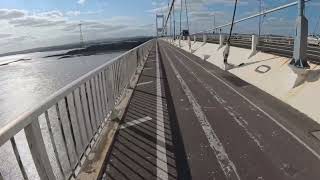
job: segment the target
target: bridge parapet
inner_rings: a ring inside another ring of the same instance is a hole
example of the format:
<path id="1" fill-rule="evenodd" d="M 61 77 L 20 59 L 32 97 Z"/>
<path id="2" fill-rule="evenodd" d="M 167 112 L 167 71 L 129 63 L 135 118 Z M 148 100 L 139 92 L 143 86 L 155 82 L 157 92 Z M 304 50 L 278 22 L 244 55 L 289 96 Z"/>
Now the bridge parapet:
<path id="1" fill-rule="evenodd" d="M 41 179 L 65 179 L 76 178 L 82 166 L 88 158 L 89 153 L 96 143 L 103 129 L 106 125 L 113 109 L 119 101 L 124 91 L 130 84 L 131 79 L 135 74 L 138 68 L 143 65 L 153 44 L 151 40 L 102 65 L 91 71 L 69 84 L 50 96 L 41 103 L 29 111 L 21 115 L 0 129 L 0 147 L 10 141 L 22 175 L 24 179 L 29 179 L 23 163 L 20 158 L 21 154 L 17 149 L 15 137 L 20 132 L 25 133 L 29 149 L 35 166 L 38 174 Z"/>

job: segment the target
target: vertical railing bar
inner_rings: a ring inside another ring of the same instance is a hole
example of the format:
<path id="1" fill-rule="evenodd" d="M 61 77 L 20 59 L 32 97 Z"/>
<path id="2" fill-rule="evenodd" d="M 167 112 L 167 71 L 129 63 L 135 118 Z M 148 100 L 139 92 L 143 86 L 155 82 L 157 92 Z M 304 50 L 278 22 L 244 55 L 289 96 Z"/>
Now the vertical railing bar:
<path id="1" fill-rule="evenodd" d="M 58 103 L 55 105 L 56 109 L 57 117 L 61 131 L 62 134 L 63 144 L 65 147 L 67 158 L 73 175 L 73 168 L 71 162 L 71 161 L 70 157 L 69 152 L 70 154 L 69 149 L 67 145 L 65 134 L 62 122 L 60 111 Z"/>
<path id="2" fill-rule="evenodd" d="M 95 111 L 93 98 L 91 88 L 91 84 L 90 79 L 89 81 L 85 83 L 85 87 L 84 88 L 87 102 L 89 117 L 90 117 L 90 121 L 89 121 L 91 128 L 91 137 L 89 143 L 91 149 L 93 147 L 92 143 L 94 140 L 95 135 L 96 137 L 97 128 L 98 130 L 95 118 L 96 117 L 95 113 L 96 113 Z"/>
<path id="3" fill-rule="evenodd" d="M 102 99 L 103 101 L 101 89 L 100 78 L 100 73 L 98 73 L 96 77 L 97 77 L 96 80 L 97 83 L 96 83 L 99 100 L 100 110 L 102 116 L 100 122 L 100 123 L 103 122 L 104 116 L 105 118 L 104 113 L 103 103 Z"/>
<path id="4" fill-rule="evenodd" d="M 56 179 L 50 162 L 42 134 L 39 122 L 38 115 L 31 123 L 24 128 L 25 135 L 27 140 L 34 164 L 37 170 L 40 179 L 45 179 L 52 180 Z"/>
<path id="5" fill-rule="evenodd" d="M 96 83 L 97 81 L 96 85 L 99 98 L 99 103 L 100 101 L 99 106 L 100 106 L 101 118 L 100 123 L 102 123 L 104 119 L 105 115 L 104 116 L 103 101 L 102 102 L 103 98 L 102 97 L 101 86 L 99 78 L 100 80 L 100 73 L 98 73 L 98 75 L 96 77 Z"/>
<path id="6" fill-rule="evenodd" d="M 77 158 L 79 158 L 79 154 L 77 146 L 77 143 L 75 139 L 74 130 L 74 125 L 72 124 L 69 105 L 67 98 L 66 96 L 64 99 L 66 107 L 68 121 L 70 125 L 70 129 L 72 138 L 73 144 Z"/>
<path id="7" fill-rule="evenodd" d="M 91 90 L 91 95 L 93 103 L 91 104 L 93 104 L 93 108 L 95 112 L 95 118 L 96 116 L 95 121 L 96 126 L 95 133 L 97 132 L 99 124 L 98 126 L 99 113 L 98 115 L 98 113 L 96 101 L 96 97 L 93 89 L 92 82 L 92 78 L 89 82 L 90 92 Z"/>
<path id="8" fill-rule="evenodd" d="M 125 70 L 126 76 L 125 77 L 126 81 L 125 83 L 127 86 L 130 81 L 132 74 L 131 70 L 129 70 L 129 67 L 130 61 L 126 61 L 126 67 L 125 65 L 126 71 Z"/>
<path id="9" fill-rule="evenodd" d="M 101 90 L 103 95 L 102 99 L 103 98 L 105 114 L 104 115 L 104 121 L 106 116 L 107 118 L 108 110 L 107 100 L 106 96 L 107 98 L 106 92 L 106 88 L 104 76 L 105 68 L 101 73 L 100 80 L 102 89 L 101 87 Z"/>
<path id="10" fill-rule="evenodd" d="M 101 95 L 102 108 L 103 112 L 103 119 L 102 119 L 104 123 L 104 120 L 106 116 L 106 104 L 105 99 L 104 86 L 102 78 L 103 78 L 103 74 L 102 76 L 103 71 L 101 71 L 99 75 L 100 75 L 99 78 L 100 89 Z"/>
<path id="11" fill-rule="evenodd" d="M 11 143 L 14 153 L 20 169 L 23 177 L 26 180 L 28 180 L 28 177 L 23 164 L 21 160 L 21 158 L 15 142 L 14 136 L 10 138 Z"/>
<path id="12" fill-rule="evenodd" d="M 98 115 L 99 115 L 99 119 L 97 119 L 98 128 L 99 130 L 101 119 L 102 119 L 102 115 L 101 111 L 100 102 L 98 90 L 97 80 L 97 76 L 98 75 L 94 76 L 93 81 L 93 89 L 95 96 L 96 103 L 97 107 Z"/>
<path id="13" fill-rule="evenodd" d="M 85 130 L 88 143 L 89 141 L 89 128 L 87 128 L 87 123 L 86 123 L 87 121 L 84 108 L 85 105 L 84 105 L 82 97 L 82 84 L 79 88 L 79 95 L 80 105 L 79 112 L 82 113 Z M 88 108 L 88 113 L 89 123 L 90 121 L 89 106 Z M 92 124 L 91 127 L 92 129 Z M 84 91 L 85 93 L 85 90 Z"/>
<path id="14" fill-rule="evenodd" d="M 112 109 L 112 104 L 113 100 L 112 93 L 113 89 L 111 81 L 112 73 L 112 68 L 110 67 L 109 66 L 106 70 L 106 75 L 105 73 L 106 77 L 105 75 L 107 90 L 107 95 L 108 107 L 109 113 Z"/>
<path id="15" fill-rule="evenodd" d="M 100 72 L 99 72 L 96 77 L 96 84 L 97 92 L 99 100 L 100 111 L 102 116 L 102 118 L 100 122 L 102 122 L 102 121 L 104 118 L 104 112 L 102 98 L 101 87 L 100 82 L 99 78 L 100 80 Z"/>
<path id="16" fill-rule="evenodd" d="M 48 110 L 46 110 L 44 114 L 45 114 L 45 118 L 49 133 L 50 137 L 51 144 L 52 144 L 55 156 L 55 157 L 57 161 L 58 166 L 63 176 L 66 177 L 62 167 L 60 159 L 58 153 L 55 141 L 54 142 L 54 138 L 52 128 L 49 117 Z"/>
<path id="17" fill-rule="evenodd" d="M 106 79 L 106 69 L 104 69 L 104 71 L 102 73 L 102 79 L 104 94 L 105 102 L 105 106 L 106 112 L 108 115 L 109 111 L 108 96 L 108 93 Z"/>
<path id="18" fill-rule="evenodd" d="M 89 93 L 91 99 L 92 105 L 92 109 L 94 113 L 94 117 L 95 117 L 93 120 L 95 126 L 93 127 L 95 128 L 93 134 L 95 134 L 97 130 L 98 126 L 97 122 L 98 116 L 96 109 L 96 107 L 93 93 L 92 89 L 91 80 L 91 78 L 88 82 L 88 86 L 90 93 L 90 95 Z"/>
<path id="19" fill-rule="evenodd" d="M 80 121 L 78 113 L 78 108 L 76 102 L 75 93 L 74 95 L 75 91 L 76 90 L 72 91 L 72 96 L 74 104 L 76 118 L 76 122 L 79 129 L 80 137 L 81 141 L 81 145 L 82 149 L 84 148 L 84 144 L 85 144 L 84 140 L 84 136 L 81 130 L 80 122 L 78 121 Z"/>
<path id="20" fill-rule="evenodd" d="M 132 74 L 132 73 L 129 67 L 131 66 L 129 66 L 130 62 L 131 61 L 126 61 L 126 75 L 127 73 L 126 78 L 126 83 L 127 85 L 130 81 Z"/>
<path id="21" fill-rule="evenodd" d="M 120 93 L 120 74 L 121 68 L 120 70 L 121 65 L 120 67 L 121 64 L 119 64 L 123 61 L 122 60 L 121 58 L 117 63 L 118 64 L 117 69 L 117 99 L 119 97 Z"/>
<path id="22" fill-rule="evenodd" d="M 117 74 L 117 81 L 116 79 L 117 83 L 117 100 L 120 92 L 120 90 L 119 92 L 120 88 L 120 66 L 121 58 L 117 63 L 117 72 L 116 70 Z"/>
<path id="23" fill-rule="evenodd" d="M 88 114 L 90 126 L 91 127 L 91 131 L 90 135 L 91 134 L 90 136 L 93 136 L 94 132 L 94 131 L 92 123 L 92 116 L 90 110 L 91 112 L 90 108 L 90 104 L 89 103 L 87 90 L 86 85 L 88 83 L 84 83 L 84 91 L 85 95 L 84 93 L 85 97 L 84 95 L 83 99 L 84 97 L 87 103 Z M 85 106 L 82 101 L 83 107 L 84 110 L 85 108 Z M 80 94 L 82 97 L 81 93 Z M 89 137 L 88 140 L 90 139 Z M 83 112 L 84 114 L 84 111 Z"/>
<path id="24" fill-rule="evenodd" d="M 121 75 L 123 71 L 122 70 L 122 64 L 123 60 L 122 58 L 119 62 L 118 73 L 118 83 L 119 81 L 118 88 L 118 92 L 119 92 L 118 96 L 120 96 L 121 92 L 120 90 L 121 88 L 122 81 L 121 80 L 122 76 Z"/>
<path id="25" fill-rule="evenodd" d="M 96 131 L 97 127 L 96 120 L 96 116 L 97 118 L 96 112 L 94 106 L 93 98 L 91 88 L 91 83 L 90 81 L 92 80 L 89 80 L 86 84 L 86 95 L 88 99 L 88 106 L 89 104 L 91 114 L 93 118 L 91 120 L 92 125 L 93 123 L 92 135 L 94 135 Z"/>
<path id="26" fill-rule="evenodd" d="M 112 66 L 111 77 L 111 81 L 110 82 L 112 86 L 112 93 L 111 91 L 112 95 L 112 107 L 114 105 L 115 97 L 115 72 L 114 74 L 115 70 L 115 63 L 113 63 Z"/>
<path id="27" fill-rule="evenodd" d="M 121 92 L 122 94 L 121 90 L 123 86 L 123 75 L 124 71 L 123 66 L 124 68 L 123 64 L 124 60 L 123 58 L 120 62 L 119 73 L 119 83 L 120 81 L 119 89 L 120 95 L 121 97 Z"/>
<path id="28" fill-rule="evenodd" d="M 117 66 L 118 68 L 118 64 L 119 63 L 115 62 L 115 66 L 114 77 L 115 78 L 114 81 L 115 87 L 114 91 L 115 101 L 117 97 L 117 83 L 118 85 L 117 79 L 117 75 L 118 71 Z"/>
<path id="29" fill-rule="evenodd" d="M 80 159 L 80 163 L 82 163 L 82 160 L 83 156 L 87 156 L 87 154 L 86 153 L 89 147 L 91 148 L 91 142 L 93 138 L 93 130 L 92 123 L 90 119 L 91 119 L 89 103 L 87 101 L 88 113 L 89 123 L 90 127 L 87 128 L 86 129 L 86 125 L 87 125 L 85 121 L 86 121 L 86 119 L 84 111 L 85 108 L 83 107 L 85 106 L 82 99 L 82 86 L 80 86 L 79 91 L 79 95 L 81 107 L 83 110 L 82 112 L 84 119 L 83 118 L 84 122 L 86 131 L 87 139 L 87 141 L 86 146 L 82 154 L 81 155 Z M 91 130 L 91 135 L 89 138 L 89 134 L 88 129 L 90 128 Z M 84 86 L 84 93 L 87 94 L 86 89 Z"/>
<path id="30" fill-rule="evenodd" d="M 114 97 L 113 95 L 114 99 L 114 104 L 116 102 L 117 94 L 117 63 L 114 63 L 114 69 L 113 73 L 114 73 L 113 79 L 114 89 L 114 93 L 113 91 Z"/>
<path id="31" fill-rule="evenodd" d="M 129 77 L 131 73 L 131 71 L 129 71 L 128 64 L 129 64 L 129 60 L 125 61 L 125 70 L 124 75 L 125 73 L 124 79 L 124 83 L 126 87 L 127 85 L 128 80 L 129 82 Z"/>

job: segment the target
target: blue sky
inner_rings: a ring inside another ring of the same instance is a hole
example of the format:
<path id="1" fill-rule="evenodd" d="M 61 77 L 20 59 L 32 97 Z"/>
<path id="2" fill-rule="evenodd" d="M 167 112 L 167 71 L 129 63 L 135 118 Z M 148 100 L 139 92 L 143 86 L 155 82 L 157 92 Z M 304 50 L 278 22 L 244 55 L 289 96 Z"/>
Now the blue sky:
<path id="1" fill-rule="evenodd" d="M 0 53 L 36 47 L 79 42 L 79 32 L 78 23 L 83 23 L 84 40 L 91 40 L 104 38 L 134 36 L 143 35 L 154 35 L 155 31 L 155 13 L 162 13 L 167 14 L 169 0 L 1 0 L 0 5 Z M 195 32 L 213 27 L 213 14 L 216 18 L 216 25 L 220 25 L 230 21 L 233 7 L 234 0 L 187 0 L 189 15 L 191 32 Z M 267 34 L 269 33 L 287 35 L 292 35 L 294 31 L 295 18 L 297 13 L 296 6 L 292 8 L 264 17 L 263 22 L 262 32 Z M 259 0 L 239 0 L 239 5 L 236 18 L 240 18 L 258 12 L 259 8 Z M 313 32 L 315 26 L 319 16 L 320 0 L 312 0 L 312 2 L 307 4 L 307 9 L 306 13 L 310 23 L 310 32 Z M 240 24 L 235 27 L 236 32 L 257 33 L 257 27 L 258 21 L 255 19 Z M 269 9 L 287 3 L 294 2 L 294 0 L 262 0 L 263 4 L 263 9 Z M 177 0 L 176 7 L 176 14 L 177 26 L 179 23 L 179 13 L 181 0 Z M 183 13 L 182 20 L 183 29 L 186 27 L 186 17 Z M 229 31 L 227 26 L 223 31 Z"/>

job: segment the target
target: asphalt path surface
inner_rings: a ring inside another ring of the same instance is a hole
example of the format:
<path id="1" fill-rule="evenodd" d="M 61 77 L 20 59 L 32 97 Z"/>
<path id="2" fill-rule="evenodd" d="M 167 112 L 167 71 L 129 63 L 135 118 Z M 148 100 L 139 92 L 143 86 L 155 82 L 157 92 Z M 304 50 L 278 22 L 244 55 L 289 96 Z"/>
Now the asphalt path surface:
<path id="1" fill-rule="evenodd" d="M 228 179 L 259 180 L 305 180 L 320 180 L 319 141 L 309 133 L 319 128 L 317 124 L 292 108 L 231 74 L 221 70 L 193 55 L 175 47 L 164 41 L 160 40 L 155 44 L 147 60 L 120 128 L 116 137 L 109 157 L 106 163 L 106 172 L 103 179 L 181 179 L 186 180 L 190 179 L 201 180 L 211 179 L 220 180 Z"/>

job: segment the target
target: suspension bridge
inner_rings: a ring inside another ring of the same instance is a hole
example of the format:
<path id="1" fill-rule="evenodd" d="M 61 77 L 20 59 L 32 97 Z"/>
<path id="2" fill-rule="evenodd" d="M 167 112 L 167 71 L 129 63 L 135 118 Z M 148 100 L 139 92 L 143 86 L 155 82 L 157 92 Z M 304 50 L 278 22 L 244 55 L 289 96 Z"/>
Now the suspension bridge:
<path id="1" fill-rule="evenodd" d="M 23 179 L 29 179 L 15 142 L 15 137 L 19 132 L 24 131 L 31 156 L 40 179 L 159 179 L 163 180 L 174 179 L 260 180 L 279 179 L 320 179 L 320 153 L 320 116 L 317 110 L 318 102 L 311 101 L 318 98 L 316 91 L 319 86 L 319 47 L 308 45 L 308 21 L 304 15 L 305 1 L 301 0 L 237 20 L 236 14 L 237 0 L 235 4 L 232 21 L 225 25 L 217 26 L 206 31 L 191 33 L 188 25 L 186 31 L 179 27 L 179 35 L 175 29 L 175 0 L 173 0 L 166 15 L 160 14 L 156 16 L 156 37 L 95 69 L 53 94 L 40 104 L 0 129 L 0 145 L 11 143 Z M 234 24 L 288 8 L 296 7 L 298 12 L 295 37 L 281 37 L 241 34 L 235 34 L 231 31 Z M 215 33 L 211 32 L 227 26 L 231 26 L 229 34 Z M 183 9 L 188 15 L 187 1 L 184 1 L 185 9 L 181 2 L 180 23 Z"/>

